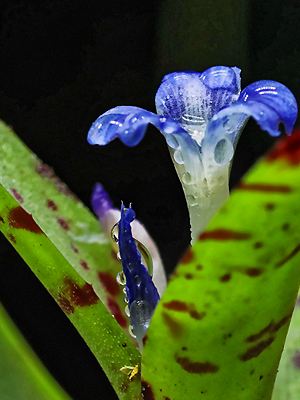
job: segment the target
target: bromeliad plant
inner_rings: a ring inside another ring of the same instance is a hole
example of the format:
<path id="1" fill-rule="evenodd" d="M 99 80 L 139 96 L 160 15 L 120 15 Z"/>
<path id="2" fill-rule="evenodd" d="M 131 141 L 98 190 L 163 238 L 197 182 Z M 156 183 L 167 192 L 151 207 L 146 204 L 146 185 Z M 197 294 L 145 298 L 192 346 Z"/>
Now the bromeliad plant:
<path id="1" fill-rule="evenodd" d="M 292 315 L 300 281 L 299 266 L 300 253 L 299 238 L 300 221 L 295 217 L 300 211 L 300 135 L 296 133 L 278 143 L 273 151 L 257 164 L 236 189 L 228 201 L 228 182 L 233 154 L 241 131 L 249 117 L 253 117 L 263 129 L 278 137 L 280 123 L 290 134 L 298 114 L 296 103 L 291 92 L 279 82 L 261 81 L 250 85 L 240 92 L 239 68 L 213 67 L 202 73 L 188 72 L 169 74 L 164 78 L 156 96 L 157 114 L 134 107 L 117 107 L 100 116 L 88 131 L 89 143 L 104 145 L 117 138 L 130 147 L 141 142 L 149 123 L 155 125 L 165 137 L 187 200 L 192 230 L 192 245 L 185 254 L 167 286 L 162 263 L 156 246 L 144 227 L 136 220 L 133 208 L 122 205 L 121 210 L 115 209 L 101 184 L 96 184 L 92 197 L 92 208 L 100 221 L 100 225 L 55 176 L 52 171 L 28 151 L 5 125 L 0 126 L 0 229 L 29 265 L 79 331 L 107 375 L 120 399 L 180 400 L 189 399 L 241 399 L 250 400 L 271 399 L 274 382 L 290 319 Z M 274 395 L 275 400 L 297 399 L 297 392 L 288 376 L 295 377 L 298 366 L 298 350 L 293 339 L 288 340 Z M 64 399 L 65 394 L 54 386 L 50 398 Z M 26 383 L 34 385 L 35 378 L 32 374 Z"/>

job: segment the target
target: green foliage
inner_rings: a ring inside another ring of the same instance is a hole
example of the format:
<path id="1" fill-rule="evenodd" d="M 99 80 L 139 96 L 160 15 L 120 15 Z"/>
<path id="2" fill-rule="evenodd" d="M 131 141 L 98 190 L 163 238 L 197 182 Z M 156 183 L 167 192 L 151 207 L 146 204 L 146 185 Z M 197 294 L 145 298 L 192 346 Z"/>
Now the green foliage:
<path id="1" fill-rule="evenodd" d="M 6 313 L 3 307 L 0 304 L 0 391 L 2 400 L 21 400 L 28 399 L 51 400 L 68 400 L 69 398 L 54 380 L 30 348 Z"/>
<path id="2" fill-rule="evenodd" d="M 142 370 L 145 392 L 150 398 L 179 400 L 204 398 L 208 400 L 223 399 L 256 400 L 270 400 L 279 361 L 300 282 L 299 266 L 300 256 L 299 236 L 300 220 L 294 216 L 300 215 L 300 165 L 294 159 L 290 162 L 287 152 L 280 157 L 278 151 L 257 164 L 233 193 L 230 199 L 211 222 L 207 230 L 188 252 L 175 272 L 155 313 L 149 329 L 143 355 Z M 284 149 L 284 142 L 279 149 Z"/>
<path id="3" fill-rule="evenodd" d="M 22 257 L 63 310 L 86 342 L 107 375 L 120 399 L 138 399 L 140 395 L 140 382 L 138 377 L 132 381 L 119 369 L 125 365 L 139 365 L 139 354 L 126 331 L 126 320 L 119 305 L 122 297 L 121 292 L 115 281 L 115 275 L 120 267 L 112 255 L 110 243 L 106 240 L 96 220 L 82 204 L 72 196 L 64 184 L 60 182 L 51 169 L 43 164 L 22 144 L 8 127 L 1 123 L 0 132 L 0 229 Z M 121 324 L 123 329 L 117 324 L 116 319 Z"/>
<path id="4" fill-rule="evenodd" d="M 279 370 L 276 379 L 272 400 L 298 400 L 300 391 L 300 381 L 299 377 L 300 373 L 300 315 L 299 298 L 293 314 L 281 359 L 279 366 Z"/>

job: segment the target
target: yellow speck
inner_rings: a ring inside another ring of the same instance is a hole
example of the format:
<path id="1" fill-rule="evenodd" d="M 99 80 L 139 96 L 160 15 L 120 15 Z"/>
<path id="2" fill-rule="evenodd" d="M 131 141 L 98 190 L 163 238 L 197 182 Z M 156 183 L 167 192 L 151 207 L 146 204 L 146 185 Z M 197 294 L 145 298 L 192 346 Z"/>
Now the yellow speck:
<path id="1" fill-rule="evenodd" d="M 139 366 L 138 364 L 134 366 L 129 366 L 125 365 L 124 367 L 120 368 L 120 371 L 124 373 L 125 374 L 127 374 L 130 381 L 138 374 L 139 370 Z"/>

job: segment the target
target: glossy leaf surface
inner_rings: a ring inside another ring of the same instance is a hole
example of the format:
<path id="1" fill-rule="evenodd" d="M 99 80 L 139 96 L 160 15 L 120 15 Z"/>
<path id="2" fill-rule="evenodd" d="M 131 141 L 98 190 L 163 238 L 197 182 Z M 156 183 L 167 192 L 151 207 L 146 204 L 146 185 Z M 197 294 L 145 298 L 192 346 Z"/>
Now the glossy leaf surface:
<path id="1" fill-rule="evenodd" d="M 104 370 L 116 391 L 121 399 L 139 399 L 140 387 L 138 377 L 131 382 L 119 369 L 125 365 L 139 365 L 139 355 L 130 338 L 120 327 L 117 322 L 125 329 L 128 324 L 123 313 L 118 299 L 122 299 L 121 291 L 115 280 L 115 274 L 120 267 L 111 254 L 111 247 L 100 230 L 98 223 L 83 205 L 70 194 L 66 187 L 54 176 L 53 171 L 43 164 L 20 142 L 9 128 L 0 124 L 0 229 L 61 307 L 86 342 Z"/>

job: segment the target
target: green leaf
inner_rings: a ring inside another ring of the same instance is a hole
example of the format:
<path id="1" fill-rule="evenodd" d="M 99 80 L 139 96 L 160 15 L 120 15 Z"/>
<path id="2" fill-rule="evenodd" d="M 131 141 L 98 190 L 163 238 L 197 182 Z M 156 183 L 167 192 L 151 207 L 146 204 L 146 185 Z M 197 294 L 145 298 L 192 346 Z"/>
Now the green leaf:
<path id="1" fill-rule="evenodd" d="M 293 313 L 289 329 L 284 348 L 279 366 L 279 370 L 276 378 L 272 400 L 298 400 L 300 391 L 300 320 L 299 296 L 298 301 Z"/>
<path id="2" fill-rule="evenodd" d="M 299 266 L 300 258 L 299 232 L 300 227 L 300 168 L 296 140 L 291 147 L 285 138 L 268 157 L 257 164 L 233 193 L 230 199 L 210 223 L 207 230 L 184 257 L 167 288 L 151 322 L 143 354 L 142 371 L 145 392 L 150 399 L 170 399 L 174 400 L 197 399 L 207 399 L 266 400 L 270 399 L 279 361 L 300 282 Z"/>
<path id="3" fill-rule="evenodd" d="M 29 346 L 8 316 L 1 304 L 0 305 L 0 390 L 2 400 L 21 400 L 28 399 L 51 400 L 67 400 L 69 397 L 52 377 L 48 372 Z"/>
<path id="4" fill-rule="evenodd" d="M 115 281 L 115 276 L 120 267 L 112 255 L 110 244 L 100 230 L 98 222 L 80 202 L 74 198 L 48 167 L 41 163 L 19 140 L 8 127 L 0 123 L 0 229 L 33 271 L 63 310 L 86 342 L 107 375 L 120 399 L 138 399 L 140 395 L 140 382 L 139 377 L 131 381 L 119 369 L 125 365 L 139 365 L 140 356 L 127 332 L 127 321 L 123 313 L 122 294 Z M 122 330 L 116 321 L 122 325 Z"/>

